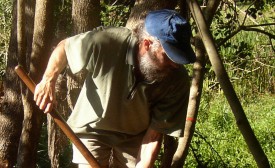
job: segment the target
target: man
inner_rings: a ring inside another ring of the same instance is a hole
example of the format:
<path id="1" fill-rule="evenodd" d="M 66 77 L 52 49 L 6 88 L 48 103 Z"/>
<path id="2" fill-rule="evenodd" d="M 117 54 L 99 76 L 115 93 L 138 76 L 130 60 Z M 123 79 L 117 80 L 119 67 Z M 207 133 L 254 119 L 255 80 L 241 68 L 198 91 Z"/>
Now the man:
<path id="1" fill-rule="evenodd" d="M 52 54 L 42 80 L 36 87 L 34 98 L 38 106 L 47 113 L 51 111 L 55 100 L 54 89 L 57 77 L 68 63 L 74 74 L 84 68 L 89 71 L 75 107 L 67 122 L 92 153 L 102 167 L 108 167 L 111 161 L 113 167 L 138 167 L 143 168 L 152 167 L 159 151 L 163 134 L 178 137 L 183 136 L 184 127 L 189 94 L 189 78 L 185 69 L 181 64 L 194 63 L 195 55 L 190 45 L 191 30 L 189 24 L 177 12 L 170 10 L 159 10 L 148 13 L 144 23 L 140 25 L 133 31 L 125 28 L 100 27 L 92 31 L 80 34 L 61 41 Z M 73 161 L 81 167 L 89 167 L 86 161 L 74 146 Z"/>

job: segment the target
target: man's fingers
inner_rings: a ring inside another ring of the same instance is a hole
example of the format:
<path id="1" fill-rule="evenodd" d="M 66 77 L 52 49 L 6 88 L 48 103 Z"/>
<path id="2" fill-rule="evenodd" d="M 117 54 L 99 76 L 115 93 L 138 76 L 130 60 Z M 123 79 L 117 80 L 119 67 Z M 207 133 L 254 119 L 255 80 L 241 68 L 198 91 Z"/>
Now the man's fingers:
<path id="1" fill-rule="evenodd" d="M 40 105 L 39 103 L 39 108 L 42 110 L 44 110 L 46 106 L 49 102 L 49 100 L 47 96 L 45 94 L 41 100 Z"/>
<path id="2" fill-rule="evenodd" d="M 40 88 L 38 84 L 35 88 L 34 97 L 34 101 L 35 101 L 37 106 L 40 106 L 42 100 L 43 94 L 43 93 Z"/>
<path id="3" fill-rule="evenodd" d="M 52 111 L 53 107 L 53 103 L 48 103 L 44 111 L 44 113 L 48 113 Z"/>
<path id="4" fill-rule="evenodd" d="M 37 101 L 39 96 L 39 84 L 35 87 L 34 94 L 34 101 Z"/>
<path id="5" fill-rule="evenodd" d="M 46 113 L 51 111 L 52 109 L 53 103 L 55 98 L 53 94 L 53 92 L 50 87 L 46 84 L 42 82 L 36 86 L 34 94 L 34 101 L 35 101 L 37 106 Z"/>
<path id="6" fill-rule="evenodd" d="M 41 102 L 42 100 L 42 96 L 41 95 L 37 95 L 35 100 L 36 104 L 36 105 L 40 107 Z"/>

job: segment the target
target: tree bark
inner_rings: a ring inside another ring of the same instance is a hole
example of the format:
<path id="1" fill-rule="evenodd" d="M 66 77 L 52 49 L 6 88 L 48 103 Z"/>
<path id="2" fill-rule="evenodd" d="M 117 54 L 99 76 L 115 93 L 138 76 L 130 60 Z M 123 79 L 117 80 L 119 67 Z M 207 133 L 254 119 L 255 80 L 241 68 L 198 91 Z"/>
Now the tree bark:
<path id="1" fill-rule="evenodd" d="M 74 166 L 71 162 L 72 154 L 70 151 L 70 143 L 67 137 L 55 123 L 50 115 L 47 115 L 47 123 L 48 145 L 48 154 L 51 164 L 51 168 L 68 167 L 73 168 Z M 56 108 L 62 117 L 66 120 L 68 116 L 68 106 L 66 96 L 67 96 L 66 73 L 60 74 L 57 80 L 56 87 Z M 71 16 L 68 10 L 64 10 L 62 11 L 58 11 L 59 13 L 58 17 L 54 19 L 56 20 L 56 28 L 55 33 L 56 35 L 52 42 L 53 46 L 57 44 L 61 40 L 65 38 L 69 35 L 66 23 L 67 24 L 72 20 L 67 18 Z M 62 2 L 56 2 L 57 7 L 54 9 L 58 9 L 62 6 L 65 5 L 65 8 L 69 8 L 68 4 L 63 4 Z"/>
<path id="2" fill-rule="evenodd" d="M 199 108 L 202 91 L 204 75 L 205 62 L 205 56 L 206 52 L 201 38 L 199 34 L 197 34 L 194 39 L 196 51 L 197 60 L 193 67 L 193 77 L 190 92 L 189 103 L 187 113 L 187 117 L 185 126 L 184 137 L 179 139 L 179 143 L 177 151 L 175 153 L 172 163 L 172 167 L 183 167 L 185 161 L 188 154 L 188 150 L 190 146 L 193 135 L 195 130 L 195 126 Z M 204 13 L 208 26 L 210 26 L 215 12 L 217 9 L 220 2 L 220 0 L 209 0 L 206 9 L 205 8 Z M 184 8 L 186 11 L 186 5 L 188 9 L 188 4 L 184 4 L 185 8 Z"/>
<path id="3" fill-rule="evenodd" d="M 50 47 L 50 42 L 52 33 L 51 26 L 52 17 L 53 11 L 53 0 L 49 0 L 45 1 L 41 0 L 37 0 L 36 4 L 34 28 L 32 50 L 30 61 L 30 75 L 36 83 L 40 80 L 45 69 L 48 58 Z M 20 154 L 17 160 L 18 167 L 26 167 L 30 168 L 32 167 L 36 167 L 36 158 L 37 148 L 39 140 L 42 123 L 42 113 L 35 104 L 33 100 L 33 96 L 31 92 L 27 90 L 26 93 L 26 99 L 22 102 L 24 102 L 24 117 L 22 135 L 21 135 L 19 152 Z"/>
<path id="4" fill-rule="evenodd" d="M 26 61 L 26 59 L 25 55 L 26 51 L 25 27 L 25 0 L 17 0 L 17 7 L 18 5 L 17 12 L 17 53 L 19 62 L 24 68 L 26 64 L 25 59 Z"/>
<path id="5" fill-rule="evenodd" d="M 202 12 L 196 0 L 188 0 L 188 5 L 191 11 L 193 17 L 197 25 L 199 32 L 201 36 L 208 55 L 211 63 L 213 67 L 214 71 L 221 86 L 234 115 L 237 123 L 237 125 L 243 136 L 256 162 L 259 168 L 266 168 L 270 167 L 269 162 L 258 141 L 247 119 L 243 109 L 239 100 L 232 85 L 226 72 L 220 57 L 218 53 L 212 36 L 209 30 L 205 20 L 202 14 Z"/>
<path id="6" fill-rule="evenodd" d="M 73 75 L 68 67 L 65 73 L 60 75 L 57 84 L 56 92 L 58 105 L 57 109 L 65 119 L 70 115 L 69 111 L 72 111 L 77 99 L 85 77 L 86 73 L 84 70 L 77 74 Z M 72 0 L 72 9 L 73 35 L 91 30 L 96 27 L 100 25 L 100 0 L 82 0 L 84 1 Z M 70 144 L 67 138 L 56 125 L 55 125 L 50 117 L 48 117 L 48 140 L 49 146 L 48 144 L 49 155 L 51 162 L 51 168 L 59 168 L 62 164 L 60 158 L 66 148 L 68 148 Z M 68 157 L 72 158 L 71 151 Z"/>
<path id="7" fill-rule="evenodd" d="M 178 144 L 174 137 L 168 136 L 169 135 L 164 135 L 164 140 L 163 145 L 164 143 L 163 148 L 164 152 L 163 156 L 161 160 L 161 164 L 160 168 L 170 168 L 171 166 L 172 160 Z"/>
<path id="8" fill-rule="evenodd" d="M 77 0 L 73 0 L 72 3 L 72 12 L 73 30 L 73 34 L 76 34 L 84 32 L 91 30 L 96 27 L 100 25 L 100 0 L 83 0 L 81 1 Z"/>
<path id="9" fill-rule="evenodd" d="M 16 1 L 13 1 L 13 18 L 8 53 L 6 73 L 3 81 L 4 89 L 4 97 L 0 112 L 0 166 L 13 167 L 16 163 L 17 153 L 20 136 L 22 128 L 23 114 L 23 108 L 20 93 L 20 81 L 14 71 L 14 67 L 18 64 L 17 51 L 17 5 Z"/>
<path id="10" fill-rule="evenodd" d="M 66 136 L 58 126 L 53 121 L 51 116 L 47 116 L 48 143 L 48 154 L 51 161 L 51 168 L 67 167 L 69 164 L 71 168 L 70 162 L 71 164 L 72 153 L 66 154 L 65 151 L 66 148 L 69 148 L 70 143 L 67 137 Z M 68 106 L 66 98 L 67 93 L 66 84 L 66 80 L 64 76 L 60 75 L 58 78 L 57 82 L 56 91 L 56 96 L 57 94 L 56 101 L 58 102 L 58 106 L 56 108 L 57 110 L 64 119 L 67 119 L 68 115 Z M 66 155 L 66 161 L 62 160 L 64 161 L 62 163 L 61 156 L 63 156 Z"/>
<path id="11" fill-rule="evenodd" d="M 191 85 L 189 100 L 189 104 L 188 105 L 186 121 L 184 133 L 184 137 L 179 139 L 178 146 L 173 158 L 172 165 L 173 168 L 183 167 L 186 158 L 188 154 L 188 150 L 195 130 L 195 125 L 198 113 L 198 112 L 202 90 L 204 76 L 205 60 L 205 51 L 200 37 L 197 36 L 193 39 L 195 39 L 196 53 L 197 59 L 193 66 L 193 77 Z"/>

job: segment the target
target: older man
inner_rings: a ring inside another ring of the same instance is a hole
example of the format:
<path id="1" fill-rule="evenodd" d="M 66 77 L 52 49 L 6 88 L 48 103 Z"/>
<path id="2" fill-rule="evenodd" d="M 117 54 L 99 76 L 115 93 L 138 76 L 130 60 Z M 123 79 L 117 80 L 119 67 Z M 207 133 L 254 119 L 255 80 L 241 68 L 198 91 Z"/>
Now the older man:
<path id="1" fill-rule="evenodd" d="M 55 100 L 55 83 L 60 72 L 69 64 L 73 74 L 85 68 L 89 71 L 75 107 L 68 121 L 70 126 L 96 158 L 102 167 L 109 167 L 111 162 L 113 167 L 139 167 L 143 168 L 152 167 L 159 151 L 163 134 L 178 137 L 183 136 L 184 127 L 189 94 L 189 77 L 182 64 L 194 63 L 195 55 L 190 45 L 191 30 L 187 21 L 174 11 L 165 9 L 151 12 L 147 15 L 145 21 L 132 31 L 126 28 L 118 27 L 99 27 L 91 31 L 74 36 L 61 41 L 52 54 L 42 80 L 36 87 L 34 98 L 38 106 L 47 113 L 51 111 Z M 89 167 L 86 161 L 75 147 L 73 161 L 81 167 Z"/>

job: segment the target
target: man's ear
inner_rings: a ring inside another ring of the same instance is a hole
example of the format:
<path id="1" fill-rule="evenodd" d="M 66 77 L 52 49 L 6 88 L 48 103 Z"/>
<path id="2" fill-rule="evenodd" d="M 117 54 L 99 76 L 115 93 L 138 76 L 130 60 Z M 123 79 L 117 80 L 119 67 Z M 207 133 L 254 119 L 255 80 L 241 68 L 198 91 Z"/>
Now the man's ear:
<path id="1" fill-rule="evenodd" d="M 146 51 L 149 51 L 150 46 L 152 42 L 148 39 L 144 39 L 143 44 L 144 42 L 144 47 Z"/>

